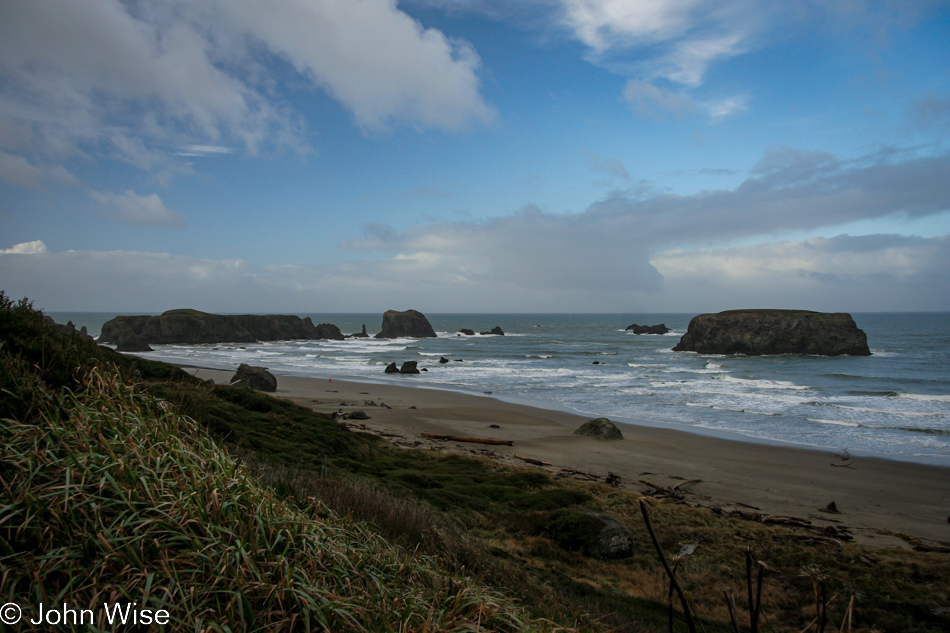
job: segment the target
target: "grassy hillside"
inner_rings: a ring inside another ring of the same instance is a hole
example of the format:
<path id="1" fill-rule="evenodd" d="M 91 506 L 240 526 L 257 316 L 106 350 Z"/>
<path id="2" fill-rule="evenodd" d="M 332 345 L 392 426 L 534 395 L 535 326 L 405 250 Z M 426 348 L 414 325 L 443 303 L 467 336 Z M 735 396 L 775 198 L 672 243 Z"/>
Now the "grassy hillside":
<path id="1" fill-rule="evenodd" d="M 356 433 L 303 407 L 253 391 L 203 383 L 170 366 L 129 357 L 53 331 L 26 302 L 14 303 L 0 293 L 0 413 L 4 456 L 0 462 L 0 593 L 3 602 L 86 605 L 119 598 L 168 608 L 178 630 L 265 630 L 483 631 L 558 630 L 553 621 L 580 631 L 668 631 L 669 602 L 676 604 L 675 631 L 688 630 L 641 517 L 638 495 L 595 484 L 556 480 L 537 470 L 499 468 L 495 462 L 397 449 L 378 438 Z M 745 562 L 765 565 L 759 630 L 782 631 L 822 630 L 927 632 L 947 630 L 950 623 L 943 608 L 950 602 L 950 554 L 864 548 L 787 529 L 722 516 L 667 500 L 651 500 L 648 507 L 663 550 L 675 554 L 684 543 L 698 544 L 695 553 L 676 559 L 677 577 L 703 631 L 750 631 Z M 621 561 L 601 561 L 585 556 L 582 509 L 610 513 L 631 530 L 637 543 L 633 556 Z M 734 597 L 738 629 L 731 623 L 729 595 Z"/>

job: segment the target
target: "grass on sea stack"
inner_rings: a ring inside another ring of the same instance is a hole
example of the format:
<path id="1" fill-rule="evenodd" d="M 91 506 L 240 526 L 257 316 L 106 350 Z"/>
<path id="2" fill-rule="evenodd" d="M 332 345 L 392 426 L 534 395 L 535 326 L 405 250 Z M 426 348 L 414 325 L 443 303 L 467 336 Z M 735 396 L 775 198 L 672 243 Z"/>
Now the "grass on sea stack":
<path id="1" fill-rule="evenodd" d="M 176 413 L 172 407 L 110 374 L 91 372 L 83 389 L 21 421 L 4 419 L 0 428 L 0 568 L 0 596 L 4 602 L 95 608 L 103 603 L 126 601 L 170 612 L 172 631 L 462 631 L 482 628 L 499 631 L 556 631 L 547 621 L 532 621 L 502 596 L 460 578 L 443 576 L 425 557 L 411 555 L 358 525 L 327 513 L 306 513 L 285 503 L 218 447 L 195 421 Z M 36 612 L 25 611 L 20 630 L 28 630 Z M 111 629 L 103 620 L 97 627 Z"/>

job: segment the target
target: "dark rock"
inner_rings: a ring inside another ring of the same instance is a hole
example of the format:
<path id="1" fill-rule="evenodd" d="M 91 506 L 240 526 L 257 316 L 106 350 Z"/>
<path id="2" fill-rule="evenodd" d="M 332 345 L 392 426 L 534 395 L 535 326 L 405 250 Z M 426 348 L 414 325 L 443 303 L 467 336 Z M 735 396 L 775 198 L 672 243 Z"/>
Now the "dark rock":
<path id="1" fill-rule="evenodd" d="M 358 333 L 356 333 L 349 335 L 349 338 L 368 338 L 369 336 L 366 329 L 365 323 L 362 327 L 362 331 Z"/>
<path id="2" fill-rule="evenodd" d="M 356 410 L 348 414 L 348 419 L 363 420 L 367 420 L 371 419 L 369 415 L 364 411 L 360 410 Z"/>
<path id="3" fill-rule="evenodd" d="M 442 364 L 446 364 L 450 362 L 449 359 L 448 359 L 443 356 L 444 357 L 440 357 L 439 363 Z"/>
<path id="4" fill-rule="evenodd" d="M 604 559 L 622 559 L 633 555 L 634 541 L 631 532 L 610 515 L 572 509 L 562 509 L 554 512 L 542 527 L 544 533 L 562 548 L 571 551 L 578 551 L 589 557 Z"/>
<path id="5" fill-rule="evenodd" d="M 504 336 L 505 334 L 499 326 L 495 326 L 492 330 L 479 333 L 482 335 L 493 335 Z"/>
<path id="6" fill-rule="evenodd" d="M 437 337 L 431 325 L 423 314 L 415 310 L 409 310 L 402 312 L 391 310 L 384 312 L 381 331 L 374 337 L 378 339 L 409 337 L 414 338 Z"/>
<path id="7" fill-rule="evenodd" d="M 474 336 L 475 334 L 474 330 L 468 329 L 462 329 L 458 332 L 467 336 Z"/>
<path id="8" fill-rule="evenodd" d="M 252 366 L 242 363 L 233 377 L 230 382 L 234 386 L 242 386 L 261 391 L 270 392 L 275 392 L 277 387 L 277 380 L 266 368 Z"/>
<path id="9" fill-rule="evenodd" d="M 86 326 L 82 326 L 81 330 L 77 331 L 72 321 L 68 321 L 65 325 L 58 323 L 48 315 L 42 315 L 46 323 L 56 330 L 72 336 L 77 336 L 82 339 L 87 340 L 94 340 L 94 338 L 88 334 Z"/>
<path id="10" fill-rule="evenodd" d="M 691 319 L 687 332 L 672 350 L 677 351 L 693 351 L 701 353 L 762 355 L 773 354 L 848 355 L 870 355 L 866 334 L 857 326 L 849 313 L 823 313 L 800 310 L 734 310 L 713 314 L 701 314 Z"/>
<path id="11" fill-rule="evenodd" d="M 294 315 L 216 315 L 188 309 L 168 311 L 158 316 L 118 316 L 104 324 L 98 343 L 116 343 L 119 332 L 127 327 L 149 344 L 211 344 L 225 342 L 247 342 L 303 339 L 308 340 L 326 339 L 345 340 L 337 326 L 330 324 L 314 325 L 309 317 L 303 319 Z"/>
<path id="12" fill-rule="evenodd" d="M 314 327 L 316 334 L 311 340 L 343 340 L 346 338 L 335 324 L 323 323 Z M 309 322 L 309 317 L 303 320 Z M 258 339 L 261 340 L 270 340 L 268 339 Z M 278 340 L 285 340 L 283 339 L 275 339 Z"/>
<path id="13" fill-rule="evenodd" d="M 117 346 L 115 351 L 124 352 L 146 352 L 153 351 L 146 340 L 130 328 L 123 328 L 118 334 L 116 342 Z"/>
<path id="14" fill-rule="evenodd" d="M 584 436 L 593 437 L 600 440 L 618 440 L 623 439 L 623 435 L 613 422 L 606 418 L 597 418 L 587 422 L 577 429 L 573 434 Z"/>
<path id="15" fill-rule="evenodd" d="M 394 361 L 385 368 L 385 373 L 399 373 L 399 369 Z"/>
<path id="16" fill-rule="evenodd" d="M 635 334 L 639 335 L 644 334 L 656 334 L 660 335 L 668 333 L 671 330 L 661 323 L 657 325 L 643 325 L 633 324 L 627 327 L 625 331 L 631 331 Z"/>
<path id="17" fill-rule="evenodd" d="M 417 361 L 405 361 L 402 365 L 399 371 L 400 374 L 419 374 L 420 372 L 417 366 Z"/>
<path id="18" fill-rule="evenodd" d="M 612 560 L 626 558 L 633 554 L 634 540 L 630 531 L 610 515 L 590 512 L 585 512 L 585 514 L 601 522 L 602 528 L 589 546 L 587 554 L 592 557 L 601 559 Z"/>

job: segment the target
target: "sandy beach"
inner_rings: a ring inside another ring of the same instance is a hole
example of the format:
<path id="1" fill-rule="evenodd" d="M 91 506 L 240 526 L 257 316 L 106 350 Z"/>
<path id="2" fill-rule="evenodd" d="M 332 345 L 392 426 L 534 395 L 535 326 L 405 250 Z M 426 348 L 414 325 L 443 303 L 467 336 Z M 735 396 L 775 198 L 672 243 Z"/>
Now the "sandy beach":
<path id="1" fill-rule="evenodd" d="M 507 464 L 532 467 L 514 455 L 550 463 L 542 468 L 556 475 L 564 467 L 603 476 L 610 472 L 620 476 L 622 488 L 633 491 L 646 490 L 640 479 L 668 488 L 689 480 L 700 480 L 680 488 L 688 490 L 687 501 L 710 507 L 808 519 L 812 524 L 847 526 L 861 544 L 907 547 L 907 541 L 885 532 L 901 532 L 932 541 L 950 542 L 950 468 L 860 456 L 845 460 L 829 452 L 732 440 L 652 426 L 620 425 L 625 439 L 609 442 L 573 435 L 573 431 L 589 419 L 571 413 L 505 402 L 492 397 L 421 387 L 281 375 L 276 394 L 323 413 L 365 411 L 371 419 L 347 421 L 354 429 L 383 435 L 400 446 L 483 455 Z M 423 433 L 511 440 L 511 447 L 425 439 Z M 188 371 L 227 384 L 232 372 L 204 369 Z M 834 501 L 840 514 L 821 511 Z"/>

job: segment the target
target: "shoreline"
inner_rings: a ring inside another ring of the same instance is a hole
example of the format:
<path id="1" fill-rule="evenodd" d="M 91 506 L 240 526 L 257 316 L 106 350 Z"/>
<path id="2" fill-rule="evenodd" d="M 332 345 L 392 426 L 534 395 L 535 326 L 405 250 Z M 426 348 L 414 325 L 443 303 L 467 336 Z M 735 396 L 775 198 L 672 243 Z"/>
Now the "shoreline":
<path id="1" fill-rule="evenodd" d="M 593 416 L 504 400 L 491 394 L 477 394 L 429 386 L 403 385 L 358 379 L 277 374 L 277 395 L 322 413 L 365 411 L 371 419 L 346 422 L 353 430 L 378 434 L 400 446 L 486 457 L 511 466 L 534 467 L 514 455 L 550 463 L 542 469 L 556 475 L 563 468 L 605 476 L 609 472 L 620 476 L 623 490 L 636 491 L 648 489 L 639 481 L 670 488 L 679 484 L 689 503 L 720 509 L 725 515 L 733 511 L 805 519 L 817 526 L 847 526 L 859 544 L 908 547 L 907 540 L 883 532 L 904 533 L 932 541 L 950 542 L 950 467 L 854 454 L 846 461 L 829 451 L 726 438 L 667 427 L 620 422 L 625 439 L 611 443 L 573 435 L 574 430 Z M 432 440 L 420 436 L 426 433 L 511 440 L 511 447 Z M 234 371 L 189 366 L 198 377 L 226 384 Z M 841 513 L 834 514 L 822 511 L 833 500 Z"/>

